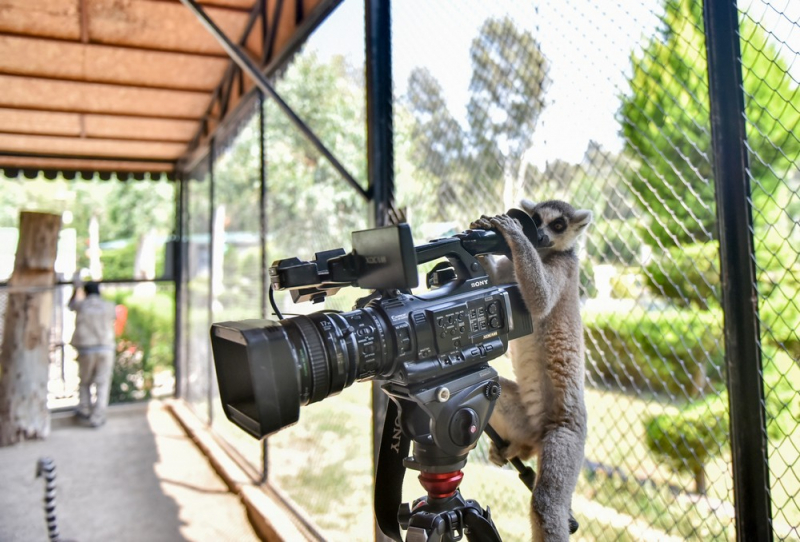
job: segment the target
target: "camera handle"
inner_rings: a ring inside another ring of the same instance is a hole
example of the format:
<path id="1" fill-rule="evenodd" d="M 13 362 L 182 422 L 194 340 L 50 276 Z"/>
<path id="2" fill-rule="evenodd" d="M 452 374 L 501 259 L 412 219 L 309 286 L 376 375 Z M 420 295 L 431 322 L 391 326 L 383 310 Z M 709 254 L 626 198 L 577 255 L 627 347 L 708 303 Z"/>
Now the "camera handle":
<path id="1" fill-rule="evenodd" d="M 484 510 L 476 501 L 464 499 L 458 489 L 463 476 L 461 469 L 487 422 L 500 391 L 496 372 L 488 366 L 477 371 L 424 389 L 413 390 L 388 383 L 382 388 L 391 398 L 388 404 L 377 465 L 374 503 L 377 522 L 382 532 L 397 542 L 402 542 L 400 527 L 408 529 L 406 542 L 453 542 L 465 537 L 471 541 L 501 542 L 500 537 L 492 521 L 489 509 Z M 419 481 L 428 494 L 411 504 L 402 503 L 402 484 L 406 468 L 420 471 Z M 412 440 L 414 444 L 414 454 L 407 458 Z"/>

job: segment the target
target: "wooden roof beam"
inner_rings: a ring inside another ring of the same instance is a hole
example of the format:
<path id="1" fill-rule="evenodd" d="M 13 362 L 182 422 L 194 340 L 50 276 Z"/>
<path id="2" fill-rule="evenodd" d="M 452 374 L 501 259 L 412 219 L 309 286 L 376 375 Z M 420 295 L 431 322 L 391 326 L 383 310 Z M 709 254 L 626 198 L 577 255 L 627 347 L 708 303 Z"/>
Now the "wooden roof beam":
<path id="1" fill-rule="evenodd" d="M 209 100 L 209 93 L 203 92 L 154 89 L 140 87 L 53 80 L 0 74 L 0 107 L 31 110 L 119 115 L 173 119 L 200 119 L 204 116 Z"/>

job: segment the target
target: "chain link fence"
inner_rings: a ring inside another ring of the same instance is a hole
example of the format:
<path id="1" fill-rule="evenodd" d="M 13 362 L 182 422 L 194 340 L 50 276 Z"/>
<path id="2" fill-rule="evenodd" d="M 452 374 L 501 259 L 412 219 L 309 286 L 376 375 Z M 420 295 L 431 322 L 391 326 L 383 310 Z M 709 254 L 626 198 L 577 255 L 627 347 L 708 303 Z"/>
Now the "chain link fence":
<path id="1" fill-rule="evenodd" d="M 314 259 L 314 252 L 340 247 L 350 251 L 350 232 L 368 227 L 368 202 L 345 182 L 274 103 L 254 95 L 215 136 L 214 155 L 201 161 L 184 185 L 187 264 L 184 269 L 185 318 L 182 351 L 187 402 L 244 459 L 264 474 L 274 488 L 294 505 L 313 533 L 327 541 L 372 538 L 372 438 L 371 385 L 358 383 L 337 396 L 302 409 L 299 423 L 267 439 L 266 448 L 224 419 L 207 339 L 211 322 L 276 316 L 265 298 L 266 265 L 283 258 Z M 274 83 L 279 93 L 362 185 L 366 186 L 366 128 L 363 75 L 358 70 L 359 63 L 338 54 L 332 40 L 322 29 L 287 63 Z M 349 310 L 363 293 L 347 288 L 321 305 L 293 302 L 288 292 L 275 292 L 275 302 L 284 317 L 322 310 Z M 363 31 L 351 33 L 346 40 L 363 46 Z M 261 145 L 264 151 L 264 168 L 261 172 Z M 265 229 L 260 228 L 263 209 Z M 338 11 L 330 19 L 341 19 Z"/>
<path id="2" fill-rule="evenodd" d="M 774 531 L 777 539 L 800 539 L 800 443 L 797 427 L 800 422 L 800 366 L 800 221 L 800 68 L 800 6 L 795 2 L 755 0 L 741 11 L 740 26 L 749 163 L 749 176 L 754 212 L 753 226 L 768 440 L 768 462 Z"/>
<path id="3" fill-rule="evenodd" d="M 703 5 L 695 0 L 602 3 L 574 0 L 557 3 L 468 0 L 460 3 L 396 2 L 392 4 L 396 204 L 404 209 L 417 243 L 463 231 L 476 217 L 517 206 L 520 198 L 564 200 L 594 212 L 594 223 L 580 246 L 582 311 L 587 354 L 586 399 L 590 420 L 584 467 L 572 504 L 582 540 L 733 540 L 736 534 L 718 232 Z M 216 136 L 213 156 L 201 162 L 184 186 L 185 267 L 182 354 L 187 402 L 252 464 L 260 468 L 262 448 L 222 419 L 207 339 L 211 321 L 274 316 L 266 307 L 263 263 L 289 257 L 313 258 L 316 251 L 349 246 L 349 232 L 367 227 L 368 206 L 270 101 L 255 100 L 240 109 L 234 128 Z M 773 530 L 779 540 L 800 540 L 799 447 L 798 295 L 800 190 L 798 125 L 800 28 L 795 2 L 749 0 L 740 4 L 740 30 L 755 245 Z M 325 540 L 372 539 L 372 456 L 370 386 L 363 383 L 301 411 L 300 423 L 267 439 L 267 479 L 299 507 Z M 344 1 L 274 80 L 279 93 L 356 178 L 367 186 L 363 64 L 363 2 Z M 511 469 L 491 466 L 483 437 L 465 469 L 462 493 L 490 508 L 504 541 L 529 540 L 530 494 Z M 275 294 L 284 316 L 323 309 L 321 305 L 293 304 L 286 293 Z M 324 310 L 349 310 L 360 293 L 343 291 L 325 301 Z M 402 498 L 409 502 L 424 492 L 412 476 L 407 476 Z M 513 378 L 510 361 L 501 357 L 492 365 Z M 259 229 L 262 204 L 267 228 Z"/>
<path id="4" fill-rule="evenodd" d="M 406 3 L 393 5 L 393 56 L 396 93 L 397 201 L 407 209 L 417 237 L 459 231 L 481 214 L 495 214 L 518 204 L 519 198 L 564 200 L 594 212 L 595 222 L 583 243 L 581 285 L 587 357 L 587 405 L 590 417 L 585 466 L 573 503 L 582 539 L 734 539 L 735 533 L 722 311 L 703 3 L 691 1 L 596 3 L 573 0 L 559 3 L 470 2 L 455 4 Z M 777 539 L 798 540 L 797 444 L 797 367 L 798 187 L 798 14 L 790 2 L 754 3 L 741 3 L 741 44 L 746 104 L 768 432 L 774 531 Z M 488 466 L 482 442 L 465 472 L 464 493 L 491 507 L 504 540 L 526 540 L 528 495 L 512 471 Z"/>

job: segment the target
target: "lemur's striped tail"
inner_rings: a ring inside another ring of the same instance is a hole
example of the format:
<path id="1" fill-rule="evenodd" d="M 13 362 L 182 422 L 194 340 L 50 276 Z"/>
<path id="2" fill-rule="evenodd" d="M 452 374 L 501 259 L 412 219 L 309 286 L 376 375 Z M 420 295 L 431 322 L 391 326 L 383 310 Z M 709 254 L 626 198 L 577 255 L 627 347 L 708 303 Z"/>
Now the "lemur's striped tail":
<path id="1" fill-rule="evenodd" d="M 60 538 L 57 525 L 55 512 L 56 504 L 56 468 L 53 460 L 49 457 L 42 457 L 37 461 L 36 477 L 44 477 L 46 483 L 44 501 L 46 518 L 50 542 L 58 542 Z"/>

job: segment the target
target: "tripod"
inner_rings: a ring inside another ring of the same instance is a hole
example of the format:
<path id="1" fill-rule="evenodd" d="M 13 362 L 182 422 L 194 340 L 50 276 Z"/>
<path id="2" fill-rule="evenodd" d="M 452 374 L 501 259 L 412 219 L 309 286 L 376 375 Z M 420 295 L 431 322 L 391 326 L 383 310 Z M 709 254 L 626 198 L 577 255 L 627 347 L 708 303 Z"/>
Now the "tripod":
<path id="1" fill-rule="evenodd" d="M 458 490 L 469 451 L 473 448 L 487 423 L 500 392 L 496 370 L 482 365 L 468 374 L 414 388 L 388 383 L 383 388 L 391 399 L 387 413 L 376 476 L 375 513 L 381 530 L 395 541 L 402 542 L 399 526 L 407 530 L 406 542 L 454 542 L 465 538 L 471 542 L 501 542 L 500 537 L 493 523 L 489 509 L 484 509 L 474 500 L 465 499 Z M 406 469 L 419 470 L 419 481 L 428 494 L 411 503 L 400 504 L 403 475 Z M 413 454 L 408 456 L 409 447 L 413 441 Z"/>

